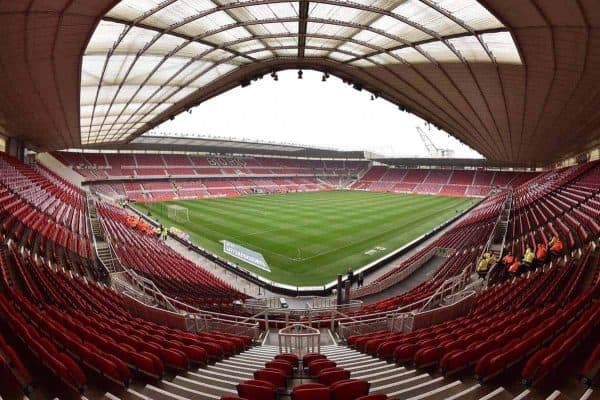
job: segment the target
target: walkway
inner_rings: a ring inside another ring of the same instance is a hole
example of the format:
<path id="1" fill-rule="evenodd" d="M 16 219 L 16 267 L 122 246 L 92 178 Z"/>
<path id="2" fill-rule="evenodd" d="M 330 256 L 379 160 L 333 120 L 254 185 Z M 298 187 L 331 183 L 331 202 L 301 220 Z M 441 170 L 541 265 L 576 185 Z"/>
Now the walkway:
<path id="1" fill-rule="evenodd" d="M 430 278 L 437 269 L 446 259 L 446 258 L 438 256 L 434 256 L 422 266 L 403 281 L 383 291 L 361 299 L 366 304 L 374 303 L 406 292 L 422 283 Z"/>

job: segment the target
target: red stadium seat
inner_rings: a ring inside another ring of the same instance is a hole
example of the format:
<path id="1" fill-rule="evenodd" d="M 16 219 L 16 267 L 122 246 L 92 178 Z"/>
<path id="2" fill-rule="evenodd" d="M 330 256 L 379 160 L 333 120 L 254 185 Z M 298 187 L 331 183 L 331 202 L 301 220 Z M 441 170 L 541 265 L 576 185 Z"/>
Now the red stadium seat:
<path id="1" fill-rule="evenodd" d="M 299 364 L 299 359 L 297 355 L 289 353 L 283 353 L 275 356 L 276 361 L 277 360 L 282 359 L 288 361 L 294 368 L 298 368 Z"/>
<path id="2" fill-rule="evenodd" d="M 287 377 L 291 377 L 293 374 L 293 366 L 287 361 L 283 359 L 278 359 L 280 360 L 276 360 L 270 361 L 265 363 L 265 367 L 269 369 L 276 369 L 280 371 Z"/>
<path id="3" fill-rule="evenodd" d="M 312 361 L 309 365 L 309 375 L 313 376 L 317 376 L 321 370 L 327 368 L 336 367 L 336 363 L 332 361 L 325 359 L 321 359 L 323 360 L 316 360 Z"/>
<path id="4" fill-rule="evenodd" d="M 264 381 L 258 380 L 247 380 L 237 385 L 237 390 L 239 396 L 245 399 L 252 400 L 277 400 L 276 387 L 272 383 Z"/>
<path id="5" fill-rule="evenodd" d="M 360 397 L 368 394 L 370 385 L 367 381 L 363 380 L 349 379 L 347 380 L 339 381 L 330 386 L 331 394 L 331 400 L 355 400 Z"/>
<path id="6" fill-rule="evenodd" d="M 330 400 L 330 392 L 329 388 L 325 385 L 316 383 L 309 383 L 296 386 L 292 391 L 291 398 L 293 400 Z"/>
<path id="7" fill-rule="evenodd" d="M 350 372 L 346 370 L 335 368 L 328 368 L 321 371 L 317 376 L 318 382 L 327 385 L 331 385 L 336 382 L 350 379 Z"/>
<path id="8" fill-rule="evenodd" d="M 302 362 L 304 368 L 307 368 L 312 361 L 317 360 L 325 359 L 327 358 L 325 355 L 316 353 L 308 353 L 303 356 Z"/>
<path id="9" fill-rule="evenodd" d="M 286 385 L 286 375 L 277 369 L 265 368 L 254 372 L 254 379 L 257 380 L 268 382 L 274 385 L 278 389 L 285 389 Z"/>

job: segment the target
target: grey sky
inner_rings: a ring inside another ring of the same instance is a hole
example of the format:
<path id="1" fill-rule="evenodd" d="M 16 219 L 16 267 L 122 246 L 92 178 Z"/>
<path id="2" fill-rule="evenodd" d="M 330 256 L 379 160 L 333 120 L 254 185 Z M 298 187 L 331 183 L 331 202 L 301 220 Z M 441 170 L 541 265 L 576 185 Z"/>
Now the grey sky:
<path id="1" fill-rule="evenodd" d="M 279 72 L 279 81 L 275 82 L 268 75 L 245 88 L 239 87 L 210 100 L 193 109 L 192 113 L 184 113 L 156 128 L 156 132 L 184 133 L 244 139 L 270 141 L 319 146 L 347 150 L 366 150 L 389 156 L 427 156 L 426 150 L 416 130 L 420 125 L 438 147 L 453 149 L 456 157 L 480 157 L 479 154 L 447 134 L 432 127 L 429 131 L 420 118 L 399 110 L 396 106 L 382 99 L 370 100 L 370 93 L 365 91 L 359 92 L 333 76 L 326 82 L 321 82 L 321 73 L 306 70 L 302 80 L 297 79 L 297 71 Z"/>

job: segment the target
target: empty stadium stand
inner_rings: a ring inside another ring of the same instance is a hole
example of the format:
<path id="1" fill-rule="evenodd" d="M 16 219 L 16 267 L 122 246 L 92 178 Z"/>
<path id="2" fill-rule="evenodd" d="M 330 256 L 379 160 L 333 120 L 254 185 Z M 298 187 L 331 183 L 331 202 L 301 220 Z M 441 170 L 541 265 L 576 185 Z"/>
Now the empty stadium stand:
<path id="1" fill-rule="evenodd" d="M 97 192 L 112 198 L 124 198 L 137 201 L 148 201 L 167 200 L 175 198 L 196 198 L 240 195 L 259 192 L 266 193 L 280 193 L 302 191 L 328 190 L 337 187 L 345 187 L 349 179 L 362 173 L 369 167 L 366 161 L 292 159 L 280 158 L 195 156 L 160 154 L 130 154 L 55 152 L 53 156 L 83 176 Z"/>
<path id="2" fill-rule="evenodd" d="M 451 196 L 461 196 L 484 197 L 494 188 L 515 187 L 534 177 L 537 173 L 493 171 L 446 169 L 448 170 L 394 168 L 382 166 L 371 167 L 368 172 L 352 185 L 353 189 L 376 191 L 384 191 L 404 193 L 435 194 Z"/>
<path id="3" fill-rule="evenodd" d="M 463 315 L 409 331 L 380 330 L 347 336 L 345 344 L 322 345 L 319 355 L 304 358 L 281 353 L 275 345 L 257 345 L 250 336 L 213 330 L 189 331 L 181 319 L 170 320 L 156 302 L 153 313 L 141 312 L 149 306 L 135 307 L 134 288 L 111 287 L 111 278 L 96 257 L 85 193 L 42 165 L 29 166 L 3 154 L 0 161 L 0 221 L 2 239 L 0 262 L 0 375 L 8 384 L 7 398 L 21 395 L 123 399 L 266 399 L 288 394 L 292 399 L 462 399 L 561 398 L 562 394 L 546 382 L 569 370 L 563 390 L 570 390 L 571 398 L 590 399 L 597 395 L 598 349 L 597 339 L 600 328 L 600 266 L 598 212 L 600 189 L 600 163 L 594 162 L 538 174 L 512 188 L 512 205 L 505 248 L 520 257 L 525 247 L 559 236 L 566 244 L 565 254 L 519 276 L 481 283 L 471 278 L 474 266 L 485 247 L 507 198 L 507 189 L 489 196 L 448 230 L 352 295 L 368 299 L 373 292 L 435 250 L 445 259 L 426 281 L 403 293 L 378 300 L 339 318 L 339 323 L 352 320 L 367 327 L 373 318 L 418 311 L 452 280 L 466 279 L 461 290 L 474 292 L 474 305 Z M 181 316 L 200 308 L 221 318 L 223 327 L 249 315 L 233 308 L 233 302 L 247 297 L 150 235 L 129 227 L 125 210 L 97 199 L 95 205 L 102 227 L 123 268 L 153 282 L 160 291 L 181 306 L 187 304 Z M 373 167 L 363 176 L 374 180 L 389 175 L 415 185 L 467 186 L 476 183 L 520 181 L 520 176 L 496 178 L 495 173 L 403 171 Z M 180 190 L 233 191 L 245 194 L 251 178 L 219 179 L 200 189 L 195 181 L 175 181 Z M 135 180 L 122 183 L 122 191 L 170 191 L 174 183 Z M 119 166 L 155 167 L 157 157 L 119 156 Z M 163 157 L 164 162 L 183 167 L 194 160 L 189 157 Z M 322 315 L 313 317 L 311 325 L 330 329 L 332 319 Z M 55 380 L 51 387 L 37 379 L 41 371 Z M 287 323 L 274 315 L 270 326 L 283 327 Z M 280 178 L 259 178 L 265 185 Z M 306 182 L 298 177 L 286 179 L 295 183 Z"/>

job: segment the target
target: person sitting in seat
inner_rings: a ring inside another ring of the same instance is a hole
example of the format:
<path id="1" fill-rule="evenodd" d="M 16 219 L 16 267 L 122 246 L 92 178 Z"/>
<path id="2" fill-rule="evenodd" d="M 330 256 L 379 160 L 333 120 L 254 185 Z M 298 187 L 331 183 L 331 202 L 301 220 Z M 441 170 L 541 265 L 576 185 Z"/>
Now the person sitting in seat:
<path id="1" fill-rule="evenodd" d="M 563 242 L 556 236 L 554 236 L 549 244 L 550 251 L 550 255 L 553 257 L 557 257 L 562 255 L 564 247 Z"/>
<path id="2" fill-rule="evenodd" d="M 520 274 L 521 270 L 521 263 L 520 261 L 515 259 L 512 264 L 508 267 L 508 274 L 512 277 L 514 277 Z"/>
<path id="3" fill-rule="evenodd" d="M 522 265 L 523 269 L 530 270 L 532 269 L 533 264 L 535 257 L 533 250 L 529 247 L 528 246 L 522 260 Z"/>
<path id="4" fill-rule="evenodd" d="M 506 267 L 510 267 L 514 262 L 515 258 L 513 254 L 509 251 L 502 259 L 502 264 Z"/>
<path id="5" fill-rule="evenodd" d="M 547 247 L 545 243 L 541 243 L 537 245 L 537 246 L 535 254 L 535 258 L 533 264 L 533 268 L 535 269 L 539 266 L 543 265 L 547 260 Z"/>
<path id="6" fill-rule="evenodd" d="M 515 258 L 511 251 L 504 255 L 499 263 L 502 268 L 499 272 L 501 277 L 502 275 L 505 279 L 508 275 L 508 271 L 510 267 L 511 267 L 515 260 Z"/>

